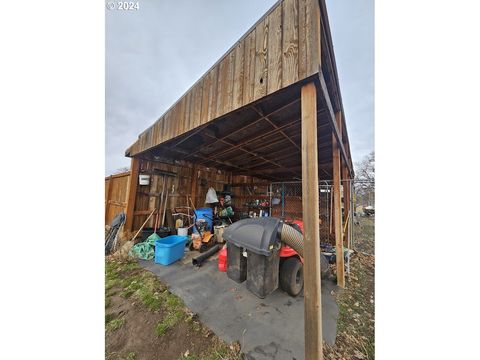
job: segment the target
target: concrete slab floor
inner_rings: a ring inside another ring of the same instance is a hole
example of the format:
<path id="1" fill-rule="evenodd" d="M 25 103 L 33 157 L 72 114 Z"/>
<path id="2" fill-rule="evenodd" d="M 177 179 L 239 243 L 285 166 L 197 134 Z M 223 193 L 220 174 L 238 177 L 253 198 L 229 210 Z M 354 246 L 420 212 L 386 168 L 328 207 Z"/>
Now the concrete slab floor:
<path id="1" fill-rule="evenodd" d="M 304 359 L 304 298 L 302 294 L 295 298 L 278 289 L 264 299 L 259 298 L 246 289 L 245 283 L 239 284 L 228 278 L 225 272 L 219 272 L 217 266 L 217 256 L 211 258 L 199 268 L 192 265 L 191 261 L 192 257 L 197 256 L 197 252 L 187 252 L 183 259 L 169 266 L 163 266 L 150 261 L 139 260 L 139 265 L 157 275 L 162 282 L 169 286 L 170 291 L 181 298 L 184 302 L 194 313 L 198 314 L 200 320 L 226 342 L 239 341 L 247 359 L 263 360 L 268 359 L 290 360 L 294 359 L 299 360 Z M 332 281 L 322 280 L 322 319 L 323 337 L 325 342 L 334 345 L 336 334 L 336 323 L 338 315 L 338 308 L 331 291 L 336 289 L 336 285 Z"/>

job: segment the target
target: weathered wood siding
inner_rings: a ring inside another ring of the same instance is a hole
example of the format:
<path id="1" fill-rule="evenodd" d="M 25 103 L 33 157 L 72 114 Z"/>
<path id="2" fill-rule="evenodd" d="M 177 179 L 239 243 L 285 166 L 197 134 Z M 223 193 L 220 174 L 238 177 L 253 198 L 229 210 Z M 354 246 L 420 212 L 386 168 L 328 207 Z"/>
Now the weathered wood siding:
<path id="1" fill-rule="evenodd" d="M 187 195 L 194 201 L 195 207 L 204 207 L 206 193 L 209 187 L 213 187 L 219 192 L 223 191 L 223 186 L 227 184 L 242 184 L 263 183 L 268 184 L 267 181 L 252 177 L 243 175 L 234 175 L 230 172 L 202 166 L 195 166 L 191 163 L 187 162 L 179 162 L 176 164 L 170 164 L 140 159 L 139 170 L 139 174 L 150 174 L 150 185 L 139 185 L 136 192 L 133 216 L 133 230 L 139 229 L 150 213 L 159 206 L 159 201 L 164 179 L 162 175 L 155 174 L 155 169 L 170 172 L 176 175 L 172 177 L 165 177 L 166 184 L 165 188 L 168 193 L 167 208 L 167 214 L 171 213 L 175 207 L 187 206 Z M 247 190 L 241 187 L 232 187 L 232 193 L 233 205 L 236 212 L 241 211 L 247 197 Z M 145 225 L 152 228 L 154 224 L 154 217 Z"/>
<path id="2" fill-rule="evenodd" d="M 126 152 L 127 156 L 132 156 L 171 139 L 261 98 L 318 72 L 320 64 L 320 13 L 318 0 L 284 0 L 279 2 L 266 14 L 197 82 L 153 125 L 141 134 L 138 139 Z"/>

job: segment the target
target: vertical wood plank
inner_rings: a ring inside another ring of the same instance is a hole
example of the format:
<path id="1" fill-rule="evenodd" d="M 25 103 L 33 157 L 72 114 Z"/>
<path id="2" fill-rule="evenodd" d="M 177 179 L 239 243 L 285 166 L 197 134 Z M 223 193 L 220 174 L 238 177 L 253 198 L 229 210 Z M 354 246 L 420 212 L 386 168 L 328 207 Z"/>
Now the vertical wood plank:
<path id="1" fill-rule="evenodd" d="M 197 186 L 198 172 L 198 165 L 195 163 L 194 163 L 192 168 L 191 175 L 190 192 L 190 196 L 196 207 Z M 186 205 L 189 206 L 190 206 L 190 204 Z"/>
<path id="2" fill-rule="evenodd" d="M 343 233 L 342 224 L 341 201 L 341 164 L 340 149 L 338 145 L 337 140 L 333 132 L 332 133 L 333 168 L 333 201 L 334 223 L 336 246 L 336 255 L 337 283 L 339 287 L 344 288 L 345 284 L 344 260 L 343 253 Z M 335 115 L 338 126 L 341 134 L 341 113 L 337 112 Z"/>
<path id="3" fill-rule="evenodd" d="M 232 111 L 233 107 L 233 94 L 234 78 L 235 56 L 235 51 L 231 51 L 226 57 L 228 58 L 228 63 L 226 83 L 226 91 L 227 91 L 225 100 L 223 108 L 223 112 L 224 114 Z"/>
<path id="4" fill-rule="evenodd" d="M 200 115 L 201 117 L 201 107 L 202 103 L 201 102 L 202 100 L 203 82 L 201 81 L 196 84 L 194 88 L 194 92 L 195 96 L 193 104 L 193 123 L 191 128 L 194 128 L 199 126 L 201 122 Z"/>
<path id="5" fill-rule="evenodd" d="M 172 113 L 170 112 L 166 112 L 164 118 L 166 129 L 165 129 L 166 131 L 165 136 L 166 134 L 166 138 L 172 138 L 174 133 L 174 127 L 175 125 L 173 121 L 172 120 Z"/>
<path id="6" fill-rule="evenodd" d="M 216 112 L 216 116 L 220 116 L 223 113 L 225 105 L 227 102 L 228 95 L 227 88 L 227 80 L 228 76 L 229 62 L 230 58 L 228 56 L 223 58 L 218 66 L 219 68 L 217 84 L 217 97 Z"/>
<path id="7" fill-rule="evenodd" d="M 266 94 L 267 75 L 268 67 L 267 57 L 268 35 L 268 19 L 265 19 L 259 23 L 256 28 L 255 45 L 256 52 L 255 55 L 255 72 L 254 95 L 254 100 L 264 97 Z"/>
<path id="8" fill-rule="evenodd" d="M 320 44 L 320 9 L 318 0 L 306 0 L 306 41 L 305 39 L 306 47 L 307 71 L 306 75 L 307 77 L 318 72 L 321 64 L 321 58 L 320 53 L 321 49 Z"/>
<path id="9" fill-rule="evenodd" d="M 154 138 L 155 144 L 158 144 L 160 140 L 161 136 L 162 125 L 161 121 L 157 121 L 155 124 L 155 136 Z"/>
<path id="10" fill-rule="evenodd" d="M 156 144 L 157 134 L 158 127 L 157 126 L 157 122 L 156 122 L 152 125 L 151 130 L 152 128 L 152 144 Z"/>
<path id="11" fill-rule="evenodd" d="M 235 63 L 233 83 L 233 103 L 232 105 L 233 109 L 240 108 L 243 104 L 243 88 L 244 82 L 243 84 L 244 74 L 244 53 L 245 41 L 241 41 L 235 48 Z"/>
<path id="12" fill-rule="evenodd" d="M 164 116 L 162 116 L 159 121 L 160 123 L 160 124 L 159 143 L 164 141 L 165 139 L 165 121 Z"/>
<path id="13" fill-rule="evenodd" d="M 306 36 L 306 0 L 299 0 L 298 15 L 298 37 L 299 41 L 298 54 L 298 76 L 300 80 L 306 77 L 307 71 Z"/>
<path id="14" fill-rule="evenodd" d="M 191 118 L 193 118 L 193 116 L 191 116 L 192 108 L 192 92 L 188 92 L 185 97 L 185 104 L 184 121 L 186 128 L 191 129 L 192 124 L 191 122 Z"/>
<path id="15" fill-rule="evenodd" d="M 270 94 L 280 89 L 282 85 L 282 33 L 283 35 L 282 26 L 282 7 L 283 3 L 280 3 L 279 6 L 268 15 L 269 32 L 268 33 L 268 70 L 267 93 Z"/>
<path id="16" fill-rule="evenodd" d="M 177 106 L 173 106 L 170 110 L 169 112 L 170 114 L 170 121 L 172 124 L 171 128 L 172 128 L 171 136 L 174 137 L 179 133 L 181 124 L 179 123 L 177 118 L 178 108 Z"/>
<path id="17" fill-rule="evenodd" d="M 185 123 L 185 97 L 182 97 L 179 101 L 176 106 L 177 107 L 176 120 L 179 124 L 179 133 L 183 133 L 189 130 L 188 129 Z"/>
<path id="18" fill-rule="evenodd" d="M 216 109 L 218 98 L 218 94 L 217 90 L 218 86 L 218 78 L 219 66 L 217 66 L 213 69 L 212 69 L 210 74 L 211 78 L 210 80 L 209 95 L 208 112 L 207 117 L 208 119 L 212 119 L 216 117 Z"/>
<path id="19" fill-rule="evenodd" d="M 200 124 L 204 124 L 205 123 L 209 120 L 209 116 L 210 92 L 212 73 L 212 71 L 211 70 L 204 78 L 203 82 L 202 101 L 202 105 L 200 119 Z"/>
<path id="20" fill-rule="evenodd" d="M 149 178 L 151 179 L 149 189 L 149 196 L 148 209 L 150 212 L 157 208 L 157 200 L 160 198 L 156 196 L 157 192 L 158 175 L 154 175 Z M 155 215 L 154 217 L 153 215 L 148 224 L 149 227 L 153 227 L 155 222 L 154 223 Z"/>
<path id="21" fill-rule="evenodd" d="M 189 108 L 189 128 L 191 129 L 195 127 L 195 105 L 197 98 L 197 90 L 196 86 L 192 88 L 191 93 L 190 103 Z"/>
<path id="22" fill-rule="evenodd" d="M 282 49 L 283 53 L 282 72 L 282 83 L 284 87 L 292 84 L 298 80 L 298 0 L 285 0 L 283 7 L 283 32 Z"/>
<path id="23" fill-rule="evenodd" d="M 128 197 L 126 209 L 126 218 L 125 227 L 126 231 L 133 231 L 133 223 L 136 197 L 137 193 L 138 181 L 140 162 L 138 158 L 133 157 L 131 161 L 131 172 L 129 180 L 128 193 Z"/>
<path id="24" fill-rule="evenodd" d="M 243 104 L 247 104 L 253 101 L 254 97 L 255 71 L 255 55 L 256 31 L 255 29 L 247 35 L 244 41 L 245 43 L 245 47 L 244 51 L 245 55 L 244 60 L 244 80 L 243 78 L 244 85 Z"/>
<path id="25" fill-rule="evenodd" d="M 305 360 L 323 360 L 322 319 L 321 292 L 319 234 L 319 199 L 318 176 L 317 131 L 316 89 L 314 83 L 312 82 L 303 86 L 301 90 L 302 157 L 302 202 L 304 233 L 304 287 L 305 309 Z"/>

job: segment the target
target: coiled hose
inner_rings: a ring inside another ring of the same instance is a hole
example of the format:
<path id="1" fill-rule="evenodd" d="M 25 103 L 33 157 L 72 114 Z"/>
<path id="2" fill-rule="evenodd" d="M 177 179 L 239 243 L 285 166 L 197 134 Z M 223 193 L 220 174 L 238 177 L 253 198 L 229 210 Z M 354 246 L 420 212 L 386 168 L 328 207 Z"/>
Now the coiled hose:
<path id="1" fill-rule="evenodd" d="M 282 242 L 289 246 L 293 249 L 303 258 L 304 248 L 303 236 L 301 233 L 291 226 L 283 223 L 281 230 L 280 237 L 281 242 Z"/>
<path id="2" fill-rule="evenodd" d="M 280 234 L 280 240 L 284 243 L 289 246 L 293 249 L 303 258 L 304 252 L 304 248 L 303 235 L 297 230 L 291 226 L 283 223 L 282 228 Z M 330 274 L 330 268 L 328 260 L 324 254 L 320 254 L 320 269 L 322 278 L 327 278 Z"/>

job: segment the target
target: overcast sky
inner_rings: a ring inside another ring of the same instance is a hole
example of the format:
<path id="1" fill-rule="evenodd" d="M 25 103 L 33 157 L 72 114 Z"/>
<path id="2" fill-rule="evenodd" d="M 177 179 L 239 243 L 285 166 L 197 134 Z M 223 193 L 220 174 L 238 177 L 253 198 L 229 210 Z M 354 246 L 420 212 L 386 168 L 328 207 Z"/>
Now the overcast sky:
<path id="1" fill-rule="evenodd" d="M 105 174 L 109 175 L 119 168 L 130 165 L 130 159 L 124 157 L 125 149 L 137 139 L 138 134 L 152 124 L 237 41 L 277 0 L 139 0 L 139 10 L 123 11 L 106 9 L 106 143 Z M 374 149 L 374 11 L 373 0 L 327 0 L 328 11 L 352 155 L 355 162 Z"/>

